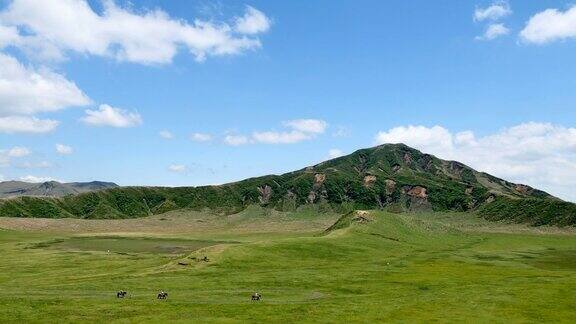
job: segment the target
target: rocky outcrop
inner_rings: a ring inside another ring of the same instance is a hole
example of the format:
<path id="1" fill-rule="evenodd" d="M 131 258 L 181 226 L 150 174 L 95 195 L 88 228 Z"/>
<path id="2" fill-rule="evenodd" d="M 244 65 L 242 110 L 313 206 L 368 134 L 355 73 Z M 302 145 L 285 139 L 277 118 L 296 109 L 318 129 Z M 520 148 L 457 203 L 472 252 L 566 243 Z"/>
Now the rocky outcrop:
<path id="1" fill-rule="evenodd" d="M 404 163 L 407 165 L 411 165 L 412 161 L 412 155 L 410 153 L 406 152 L 403 157 Z"/>
<path id="2" fill-rule="evenodd" d="M 394 180 L 386 179 L 385 181 L 386 189 L 385 187 L 386 193 L 387 195 L 391 195 L 396 189 L 396 183 Z"/>
<path id="3" fill-rule="evenodd" d="M 428 198 L 428 195 L 426 191 L 426 188 L 419 186 L 414 186 L 405 191 L 407 195 L 413 197 L 417 198 L 426 199 Z"/>
<path id="4" fill-rule="evenodd" d="M 514 189 L 518 192 L 524 195 L 528 195 L 532 190 L 532 188 L 526 185 L 521 184 L 517 184 Z"/>
<path id="5" fill-rule="evenodd" d="M 326 176 L 327 175 L 318 173 L 319 174 L 315 174 L 314 181 L 314 185 L 317 186 L 321 186 L 324 182 L 326 180 Z"/>
<path id="6" fill-rule="evenodd" d="M 363 180 L 363 185 L 366 187 L 372 187 L 377 180 L 376 176 L 372 175 L 366 175 Z"/>

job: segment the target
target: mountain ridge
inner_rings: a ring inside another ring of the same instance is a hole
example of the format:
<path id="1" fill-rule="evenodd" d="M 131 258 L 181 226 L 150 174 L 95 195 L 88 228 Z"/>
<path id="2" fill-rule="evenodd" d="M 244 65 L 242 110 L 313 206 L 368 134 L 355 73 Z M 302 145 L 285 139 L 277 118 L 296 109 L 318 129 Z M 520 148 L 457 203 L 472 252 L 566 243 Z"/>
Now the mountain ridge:
<path id="1" fill-rule="evenodd" d="M 24 197 L 0 201 L 0 216 L 31 217 L 124 218 L 142 217 L 182 208 L 197 209 L 207 208 L 224 213 L 237 212 L 249 205 L 256 204 L 281 210 L 292 210 L 304 205 L 312 205 L 319 209 L 386 209 L 392 211 L 476 211 L 488 218 L 499 219 L 493 213 L 506 210 L 507 219 L 537 224 L 566 225 L 576 225 L 576 205 L 564 202 L 543 191 L 524 185 L 510 182 L 473 169 L 457 161 L 446 161 L 401 144 L 385 144 L 371 148 L 359 150 L 349 155 L 326 161 L 298 170 L 279 175 L 268 175 L 216 186 L 184 187 L 121 187 L 57 198 Z M 515 201 L 528 201 L 545 202 L 547 215 L 541 218 L 535 210 L 520 218 L 514 218 L 514 209 L 503 207 L 515 205 Z M 558 209 L 562 212 L 560 216 L 556 216 Z M 486 208 L 497 205 L 501 208 Z"/>
<path id="2" fill-rule="evenodd" d="M 75 182 L 63 183 L 56 181 L 48 181 L 37 183 L 13 180 L 0 182 L 0 198 L 11 198 L 25 196 L 50 197 L 61 197 L 67 195 L 71 195 L 117 187 L 119 186 L 116 183 L 99 181 L 81 182 Z"/>

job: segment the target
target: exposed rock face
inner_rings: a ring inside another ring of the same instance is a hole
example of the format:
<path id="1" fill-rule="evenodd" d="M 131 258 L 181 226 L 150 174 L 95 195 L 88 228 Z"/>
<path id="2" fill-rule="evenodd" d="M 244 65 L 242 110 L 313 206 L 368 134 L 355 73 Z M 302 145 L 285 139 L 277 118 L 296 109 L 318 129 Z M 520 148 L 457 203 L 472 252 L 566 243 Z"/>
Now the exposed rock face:
<path id="1" fill-rule="evenodd" d="M 376 176 L 372 175 L 366 175 L 363 180 L 363 185 L 366 187 L 371 187 L 377 180 Z"/>
<path id="2" fill-rule="evenodd" d="M 473 193 L 474 189 L 475 188 L 470 187 L 465 189 L 465 194 L 467 195 L 471 195 Z"/>
<path id="3" fill-rule="evenodd" d="M 392 167 L 392 171 L 394 172 L 398 172 L 401 168 L 401 166 L 397 164 L 396 164 Z"/>
<path id="4" fill-rule="evenodd" d="M 522 194 L 526 195 L 530 193 L 532 189 L 532 188 L 526 185 L 518 184 L 517 184 L 515 188 L 516 191 Z"/>
<path id="5" fill-rule="evenodd" d="M 396 182 L 393 180 L 387 179 L 386 181 L 385 179 L 386 190 L 386 194 L 389 195 L 393 193 L 395 191 L 396 187 Z"/>
<path id="6" fill-rule="evenodd" d="M 310 193 L 308 195 L 307 199 L 307 203 L 311 203 L 310 204 L 314 203 L 317 197 L 316 192 L 312 191 L 310 191 Z"/>
<path id="7" fill-rule="evenodd" d="M 266 185 L 258 187 L 259 194 L 260 192 L 259 200 L 261 204 L 265 204 L 269 203 L 271 197 L 273 192 L 271 187 L 269 185 Z"/>
<path id="8" fill-rule="evenodd" d="M 451 172 L 453 174 L 459 177 L 462 173 L 465 168 L 465 166 L 461 163 L 454 161 L 450 161 L 449 168 L 449 169 Z"/>
<path id="9" fill-rule="evenodd" d="M 354 222 L 363 224 L 371 222 L 374 220 L 373 218 L 368 211 L 363 210 L 359 210 L 355 212 L 355 216 L 352 219 Z"/>
<path id="10" fill-rule="evenodd" d="M 428 198 L 428 195 L 426 191 L 426 188 L 419 186 L 415 186 L 405 192 L 407 195 L 412 197 L 426 199 Z"/>
<path id="11" fill-rule="evenodd" d="M 405 186 L 402 188 L 402 192 L 407 199 L 407 205 L 408 209 L 415 211 L 420 211 L 431 210 L 432 206 L 428 200 L 427 189 L 421 186 Z"/>
<path id="12" fill-rule="evenodd" d="M 410 153 L 406 152 L 403 157 L 403 159 L 406 165 L 410 165 L 412 162 L 412 155 Z"/>
<path id="13" fill-rule="evenodd" d="M 326 175 L 324 174 L 315 174 L 314 183 L 315 185 L 319 185 L 323 184 L 326 179 Z"/>
<path id="14" fill-rule="evenodd" d="M 423 169 L 427 171 L 431 171 L 433 168 L 433 159 L 431 155 L 425 154 L 419 159 L 418 163 Z"/>
<path id="15" fill-rule="evenodd" d="M 494 196 L 490 196 L 486 199 L 486 203 L 491 203 L 495 201 L 495 197 Z"/>

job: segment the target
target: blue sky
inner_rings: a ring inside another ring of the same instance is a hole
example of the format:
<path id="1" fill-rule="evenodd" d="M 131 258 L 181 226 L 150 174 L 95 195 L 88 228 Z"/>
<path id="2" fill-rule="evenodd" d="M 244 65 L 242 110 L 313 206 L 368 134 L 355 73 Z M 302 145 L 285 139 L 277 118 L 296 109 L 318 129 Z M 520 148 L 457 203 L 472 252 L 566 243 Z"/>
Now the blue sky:
<path id="1" fill-rule="evenodd" d="M 4 0 L 0 2 L 0 173 L 3 179 L 80 181 L 103 180 L 125 185 L 194 185 L 222 183 L 259 175 L 289 171 L 384 142 L 403 142 L 444 158 L 460 160 L 476 168 L 515 181 L 542 188 L 565 199 L 576 200 L 572 189 L 576 183 L 576 64 L 576 8 L 568 1 L 222 1 L 101 1 L 63 0 L 59 1 Z"/>

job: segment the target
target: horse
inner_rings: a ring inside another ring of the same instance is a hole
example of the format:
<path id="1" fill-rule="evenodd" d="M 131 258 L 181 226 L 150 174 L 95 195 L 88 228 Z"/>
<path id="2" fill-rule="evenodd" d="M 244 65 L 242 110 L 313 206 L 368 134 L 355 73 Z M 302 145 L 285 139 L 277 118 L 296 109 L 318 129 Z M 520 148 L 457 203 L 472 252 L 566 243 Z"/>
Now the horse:
<path id="1" fill-rule="evenodd" d="M 259 301 L 261 299 L 262 295 L 259 293 L 257 292 L 253 294 L 252 297 L 252 301 Z"/>
<path id="2" fill-rule="evenodd" d="M 118 291 L 117 294 L 117 298 L 124 298 L 127 294 L 127 292 L 122 290 L 120 291 Z"/>
<path id="3" fill-rule="evenodd" d="M 169 294 L 163 291 L 162 290 L 159 294 L 158 292 L 157 299 L 167 299 L 168 295 Z"/>

